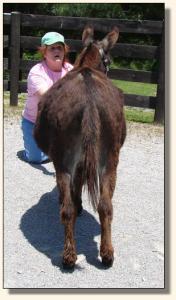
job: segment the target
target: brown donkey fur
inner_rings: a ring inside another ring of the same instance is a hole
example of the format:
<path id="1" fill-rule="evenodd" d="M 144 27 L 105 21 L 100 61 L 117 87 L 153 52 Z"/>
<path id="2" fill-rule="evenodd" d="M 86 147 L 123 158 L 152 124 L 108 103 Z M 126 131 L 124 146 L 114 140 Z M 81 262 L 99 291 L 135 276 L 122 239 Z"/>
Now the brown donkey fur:
<path id="1" fill-rule="evenodd" d="M 100 254 L 102 258 L 102 262 L 107 266 L 111 266 L 113 262 L 114 252 L 111 240 L 112 200 L 116 179 L 116 170 L 119 158 L 119 151 L 125 139 L 126 133 L 125 121 L 123 111 L 123 93 L 111 83 L 106 74 L 106 68 L 109 61 L 108 51 L 112 48 L 118 39 L 119 31 L 115 28 L 101 41 L 93 41 L 93 28 L 89 26 L 85 28 L 82 37 L 84 48 L 76 60 L 74 68 L 63 78 L 54 84 L 42 97 L 39 103 L 37 120 L 35 126 L 34 135 L 38 145 L 52 160 L 56 171 L 57 185 L 60 192 L 61 210 L 60 209 L 61 220 L 65 226 L 65 240 L 63 256 L 63 265 L 66 267 L 74 267 L 77 257 L 74 236 L 74 227 L 77 215 L 82 212 L 82 201 L 81 197 L 83 184 L 87 186 L 89 198 L 93 206 L 94 210 L 98 210 L 101 226 L 101 239 Z"/>

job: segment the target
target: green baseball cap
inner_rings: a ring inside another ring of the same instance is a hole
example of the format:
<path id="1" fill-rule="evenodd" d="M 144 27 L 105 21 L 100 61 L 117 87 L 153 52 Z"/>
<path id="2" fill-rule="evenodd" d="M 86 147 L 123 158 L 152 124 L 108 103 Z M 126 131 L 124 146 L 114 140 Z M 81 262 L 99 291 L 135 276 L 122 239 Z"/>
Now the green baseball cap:
<path id="1" fill-rule="evenodd" d="M 50 45 L 60 42 L 58 43 L 62 43 L 65 44 L 64 40 L 64 36 L 56 32 L 50 32 L 46 33 L 42 38 L 41 41 L 41 45 Z"/>

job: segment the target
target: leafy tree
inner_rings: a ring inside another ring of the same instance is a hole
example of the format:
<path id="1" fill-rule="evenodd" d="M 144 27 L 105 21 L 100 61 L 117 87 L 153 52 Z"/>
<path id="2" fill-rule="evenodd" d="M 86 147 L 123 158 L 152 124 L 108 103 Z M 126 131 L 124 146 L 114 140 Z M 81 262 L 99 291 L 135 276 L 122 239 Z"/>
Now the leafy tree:
<path id="1" fill-rule="evenodd" d="M 123 8 L 125 11 L 125 15 L 127 19 L 142 20 L 163 20 L 164 18 L 164 4 L 162 3 L 142 3 L 134 4 L 136 3 L 131 4 L 127 3 L 128 4 L 123 3 L 125 4 L 122 4 Z"/>
<path id="2" fill-rule="evenodd" d="M 164 20 L 164 3 L 29 3 L 22 3 L 4 3 L 3 8 L 4 12 L 8 12 L 17 11 L 28 14 L 37 14 L 59 16 L 84 17 L 99 18 L 110 18 L 134 20 Z M 152 45 L 158 45 L 160 42 L 160 37 L 156 35 L 147 35 L 124 33 L 120 35 L 119 42 L 128 43 L 133 43 L 143 45 L 143 44 Z M 115 66 L 136 69 L 142 69 L 149 70 L 157 68 L 157 64 L 155 60 L 151 61 L 147 60 L 137 60 L 131 59 L 117 58 L 113 61 Z M 24 28 L 22 34 L 25 35 L 30 35 L 41 36 L 46 32 L 40 29 L 34 28 Z M 77 38 L 81 36 L 81 33 L 70 29 L 62 33 L 66 36 L 70 38 Z M 32 52 L 26 51 L 24 54 L 25 58 L 31 58 L 37 56 Z M 4 34 L 8 34 L 5 28 Z M 10 31 L 10 27 L 6 29 Z"/>
<path id="3" fill-rule="evenodd" d="M 142 20 L 146 19 L 161 20 L 164 18 L 164 3 L 136 3 L 138 4 L 132 3 L 133 4 L 125 3 L 65 3 L 29 3 L 12 3 L 4 3 L 3 8 L 4 8 L 4 12 L 19 11 L 23 13 L 36 14 L 60 15 L 63 16 L 88 17 L 111 18 L 116 18 L 129 19 Z"/>

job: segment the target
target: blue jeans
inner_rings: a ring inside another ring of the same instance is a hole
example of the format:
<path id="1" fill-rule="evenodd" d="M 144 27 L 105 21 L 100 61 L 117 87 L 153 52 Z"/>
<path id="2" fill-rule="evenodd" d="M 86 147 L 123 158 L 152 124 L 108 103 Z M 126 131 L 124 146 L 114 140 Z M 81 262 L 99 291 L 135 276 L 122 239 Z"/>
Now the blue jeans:
<path id="1" fill-rule="evenodd" d="M 41 150 L 37 145 L 33 136 L 34 123 L 33 123 L 28 120 L 24 118 L 22 118 L 21 128 L 23 133 L 24 149 L 25 147 L 24 154 L 24 160 L 28 162 L 35 163 L 39 163 L 39 164 L 47 160 L 48 158 L 48 156 L 44 153 Z"/>

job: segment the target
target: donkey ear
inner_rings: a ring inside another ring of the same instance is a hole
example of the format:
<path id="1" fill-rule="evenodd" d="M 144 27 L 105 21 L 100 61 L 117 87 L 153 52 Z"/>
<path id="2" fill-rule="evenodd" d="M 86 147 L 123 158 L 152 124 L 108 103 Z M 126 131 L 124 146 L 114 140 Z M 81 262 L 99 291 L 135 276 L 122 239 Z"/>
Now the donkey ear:
<path id="1" fill-rule="evenodd" d="M 86 26 L 84 30 L 82 35 L 82 39 L 83 45 L 87 47 L 92 41 L 93 43 L 94 30 L 92 26 L 91 25 L 87 25 L 89 26 Z"/>
<path id="2" fill-rule="evenodd" d="M 114 27 L 112 31 L 108 34 L 107 34 L 103 40 L 102 39 L 103 48 L 105 51 L 109 51 L 112 47 L 113 49 L 113 47 L 117 41 L 119 36 L 119 29 L 116 27 Z"/>

